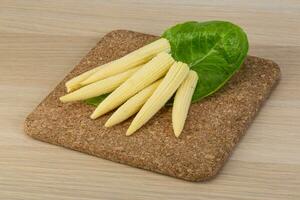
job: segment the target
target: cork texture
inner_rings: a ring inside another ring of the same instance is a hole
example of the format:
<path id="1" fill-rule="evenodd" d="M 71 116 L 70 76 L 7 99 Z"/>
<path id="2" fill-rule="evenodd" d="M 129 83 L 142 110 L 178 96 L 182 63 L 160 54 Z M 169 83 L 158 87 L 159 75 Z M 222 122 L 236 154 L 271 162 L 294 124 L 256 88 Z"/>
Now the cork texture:
<path id="1" fill-rule="evenodd" d="M 155 36 L 123 30 L 117 30 L 109 33 L 100 40 L 97 44 L 64 79 L 34 110 L 25 120 L 25 132 L 35 139 L 61 146 L 120 163 L 191 181 L 203 181 L 214 177 L 220 170 L 245 132 L 247 128 L 279 79 L 280 75 L 279 67 L 274 62 L 260 58 L 248 56 L 241 69 L 223 88 L 213 95 L 197 103 L 192 104 L 189 112 L 184 130 L 179 138 L 175 137 L 172 130 L 171 117 L 171 107 L 165 107 L 135 134 L 129 137 L 124 136 L 126 131 L 130 124 L 132 118 L 112 128 L 105 128 L 104 124 L 111 114 L 110 113 L 96 120 L 91 120 L 89 117 L 95 107 L 80 102 L 63 104 L 58 100 L 65 92 L 64 83 L 72 77 L 92 68 L 118 58 L 156 39 Z"/>

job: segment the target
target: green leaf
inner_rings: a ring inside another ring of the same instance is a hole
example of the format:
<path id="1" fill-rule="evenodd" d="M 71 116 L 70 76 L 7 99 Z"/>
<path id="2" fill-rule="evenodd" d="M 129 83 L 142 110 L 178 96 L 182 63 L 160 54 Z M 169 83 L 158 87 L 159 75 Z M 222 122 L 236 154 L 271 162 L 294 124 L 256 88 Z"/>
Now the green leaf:
<path id="1" fill-rule="evenodd" d="M 162 36 L 170 41 L 171 47 L 171 54 L 175 60 L 184 62 L 188 64 L 190 68 L 197 72 L 199 77 L 198 83 L 193 96 L 193 102 L 198 101 L 207 96 L 215 92 L 223 86 L 241 66 L 248 52 L 248 41 L 246 33 L 239 27 L 229 22 L 219 21 L 210 21 L 201 23 L 192 21 L 176 25 L 166 30 Z"/>
<path id="2" fill-rule="evenodd" d="M 171 53 L 174 59 L 189 64 L 190 68 L 198 73 L 198 83 L 193 96 L 193 102 L 198 101 L 205 97 L 214 93 L 224 85 L 240 67 L 246 57 L 248 50 L 248 42 L 246 33 L 239 27 L 229 22 L 219 21 L 197 22 L 193 21 L 176 25 L 166 30 L 162 36 L 170 41 L 171 47 Z M 96 106 L 104 100 L 109 95 L 107 94 L 85 100 L 85 103 Z M 172 105 L 172 100 L 168 101 L 168 105 Z"/>
<path id="3" fill-rule="evenodd" d="M 85 102 L 85 103 L 89 105 L 97 106 L 110 94 L 105 94 L 100 96 L 94 97 L 83 101 Z"/>

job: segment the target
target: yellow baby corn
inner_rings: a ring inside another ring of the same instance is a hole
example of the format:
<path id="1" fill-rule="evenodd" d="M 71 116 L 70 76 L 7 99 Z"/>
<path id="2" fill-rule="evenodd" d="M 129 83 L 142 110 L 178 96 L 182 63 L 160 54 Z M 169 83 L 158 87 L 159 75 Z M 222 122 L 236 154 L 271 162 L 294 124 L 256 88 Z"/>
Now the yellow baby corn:
<path id="1" fill-rule="evenodd" d="M 167 39 L 161 38 L 137 50 L 132 52 L 121 58 L 113 61 L 107 64 L 103 67 L 98 70 L 90 76 L 85 80 L 81 82 L 81 85 L 86 85 L 96 81 L 101 80 L 110 76 L 120 73 L 138 65 L 142 64 L 149 61 L 151 59 L 159 53 L 163 51 L 170 51 L 170 45 Z"/>
<path id="2" fill-rule="evenodd" d="M 148 99 L 153 93 L 158 86 L 160 84 L 161 80 L 159 80 L 142 90 L 138 93 L 126 101 L 123 105 L 118 108 L 108 120 L 105 124 L 106 127 L 110 127 L 124 121 L 139 111 L 140 109 Z"/>
<path id="3" fill-rule="evenodd" d="M 172 111 L 172 122 L 174 133 L 176 137 L 179 137 L 184 127 L 185 122 L 191 102 L 192 97 L 197 84 L 198 78 L 198 76 L 196 72 L 191 70 L 186 78 L 180 86 L 177 91 L 174 100 Z"/>
<path id="4" fill-rule="evenodd" d="M 177 62 L 172 65 L 170 69 L 161 83 L 150 98 L 147 101 L 143 106 L 134 119 L 131 124 L 126 133 L 126 135 L 130 135 L 132 134 L 147 122 L 151 117 L 155 115 L 155 113 L 159 111 L 172 96 L 183 81 L 188 74 L 189 72 L 189 68 L 185 63 Z"/>
<path id="5" fill-rule="evenodd" d="M 112 110 L 120 105 L 128 99 L 152 83 L 165 75 L 174 61 L 174 59 L 168 53 L 162 52 L 155 57 L 147 63 L 139 70 L 135 73 L 119 87 L 101 102 L 91 116 L 92 120 Z"/>
<path id="6" fill-rule="evenodd" d="M 87 71 L 83 73 L 78 76 L 75 77 L 65 83 L 66 89 L 67 87 L 67 92 L 71 92 L 83 86 L 80 83 L 83 81 L 98 70 L 104 66 L 100 66 L 95 68 L 94 68 L 91 70 Z"/>
<path id="7" fill-rule="evenodd" d="M 107 78 L 96 82 L 81 88 L 73 92 L 60 97 L 61 102 L 67 102 L 74 101 L 83 100 L 94 97 L 111 92 L 121 85 L 124 82 L 131 76 L 139 69 L 143 66 L 139 66 L 139 67 L 134 68 L 124 72 Z"/>

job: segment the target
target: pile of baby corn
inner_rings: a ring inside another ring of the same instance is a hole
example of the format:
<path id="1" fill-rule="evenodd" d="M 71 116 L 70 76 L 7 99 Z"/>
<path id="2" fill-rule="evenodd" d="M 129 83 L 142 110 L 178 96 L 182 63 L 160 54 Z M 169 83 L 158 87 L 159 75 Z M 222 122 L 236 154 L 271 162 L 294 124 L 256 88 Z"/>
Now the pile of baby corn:
<path id="1" fill-rule="evenodd" d="M 95 68 L 80 75 L 66 82 L 67 94 L 59 98 L 63 102 L 67 102 L 84 100 L 105 94 L 110 93 L 97 107 L 90 117 L 95 119 L 115 109 L 116 109 L 105 124 L 107 128 L 122 122 L 135 114 L 136 114 L 126 133 L 127 136 L 131 135 L 144 125 L 148 121 L 162 108 L 175 93 L 172 111 L 172 123 L 175 136 L 179 137 L 184 127 L 191 101 L 198 79 L 197 73 L 189 69 L 188 65 L 184 63 L 175 61 L 170 54 L 170 45 L 167 39 L 161 38 L 116 60 Z"/>

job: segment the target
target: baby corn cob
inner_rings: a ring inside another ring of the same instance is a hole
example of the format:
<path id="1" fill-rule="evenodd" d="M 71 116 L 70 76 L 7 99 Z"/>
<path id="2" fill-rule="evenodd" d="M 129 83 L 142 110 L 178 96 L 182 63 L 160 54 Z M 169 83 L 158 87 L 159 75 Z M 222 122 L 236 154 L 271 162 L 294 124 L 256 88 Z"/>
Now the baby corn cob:
<path id="1" fill-rule="evenodd" d="M 96 82 L 81 88 L 73 92 L 63 96 L 59 99 L 63 102 L 67 102 L 74 101 L 83 100 L 94 97 L 111 92 L 118 87 L 124 82 L 139 69 L 143 66 L 139 66 L 139 67 L 134 68 L 124 72 Z"/>
<path id="2" fill-rule="evenodd" d="M 166 74 L 172 64 L 174 60 L 168 53 L 162 52 L 155 57 L 150 61 L 144 65 L 141 69 L 134 74 L 126 81 L 101 102 L 91 116 L 92 120 L 112 110 L 120 105 L 128 99 L 146 87 Z"/>
<path id="3" fill-rule="evenodd" d="M 121 106 L 120 106 L 108 120 L 105 124 L 106 127 L 110 127 L 115 125 L 126 120 L 127 119 L 131 116 L 138 112 L 147 100 L 153 93 L 160 83 L 162 81 L 160 80 L 154 83 L 141 91 L 129 99 Z"/>
<path id="4" fill-rule="evenodd" d="M 65 83 L 66 88 L 68 93 L 73 91 L 83 86 L 80 83 L 94 73 L 102 67 L 104 66 L 100 66 L 95 68 L 94 68 L 91 70 L 85 72 L 76 77 L 73 78 Z"/>
<path id="5" fill-rule="evenodd" d="M 150 98 L 147 101 L 143 106 L 134 119 L 131 124 L 126 133 L 127 136 L 132 134 L 147 122 L 155 113 L 159 111 L 172 96 L 183 81 L 187 75 L 189 71 L 189 68 L 185 63 L 177 62 L 172 65 L 172 66 L 161 83 Z"/>
<path id="6" fill-rule="evenodd" d="M 180 86 L 177 91 L 174 100 L 172 112 L 172 122 L 174 133 L 176 137 L 179 137 L 184 127 L 185 122 L 191 102 L 192 97 L 197 84 L 198 78 L 198 76 L 196 72 L 191 70 L 188 75 L 187 77 Z"/>
<path id="7" fill-rule="evenodd" d="M 101 80 L 105 78 L 113 75 L 127 70 L 133 67 L 144 63 L 148 61 L 154 57 L 154 56 L 163 51 L 170 51 L 170 45 L 167 39 L 162 38 L 160 39 L 155 41 L 119 59 L 111 62 L 106 65 L 98 70 L 85 80 L 81 82 L 81 85 L 86 85 L 96 81 Z"/>

